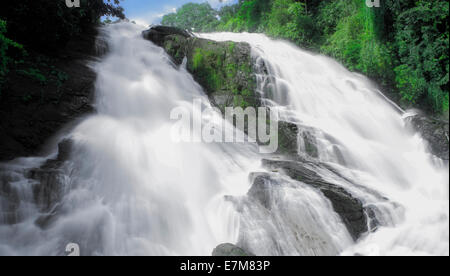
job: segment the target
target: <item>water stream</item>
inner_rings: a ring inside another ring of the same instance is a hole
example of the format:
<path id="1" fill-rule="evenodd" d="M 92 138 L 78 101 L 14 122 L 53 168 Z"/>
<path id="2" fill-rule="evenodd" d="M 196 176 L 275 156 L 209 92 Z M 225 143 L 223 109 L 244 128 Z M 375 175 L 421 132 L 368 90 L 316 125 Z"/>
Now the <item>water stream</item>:
<path id="1" fill-rule="evenodd" d="M 218 143 L 178 143 L 172 139 L 174 121 L 170 119 L 171 110 L 181 105 L 195 112 L 194 99 L 202 99 L 200 109 L 211 107 L 208 98 L 186 69 L 174 67 L 164 50 L 140 37 L 142 28 L 133 24 L 120 23 L 109 26 L 101 31 L 100 38 L 108 44 L 108 53 L 92 65 L 97 74 L 95 106 L 97 113 L 85 119 L 63 138 L 73 141 L 71 159 L 59 167 L 57 181 L 62 197 L 54 197 L 51 190 L 44 190 L 44 196 L 36 198 L 36 188 L 41 183 L 30 177 L 30 170 L 41 167 L 48 158 L 56 158 L 56 152 L 44 158 L 24 158 L 0 165 L 0 178 L 3 189 L 0 198 L 0 255 L 65 255 L 66 244 L 77 243 L 83 255 L 210 255 L 215 246 L 223 242 L 237 243 L 257 255 L 328 255 L 379 254 L 384 255 L 413 254 L 449 255 L 449 180 L 448 165 L 428 153 L 422 139 L 406 127 L 401 110 L 389 103 L 366 78 L 348 71 L 332 59 L 306 52 L 285 42 L 271 40 L 261 34 L 205 34 L 200 36 L 219 41 L 231 40 L 248 42 L 252 47 L 256 64 L 265 64 L 268 75 L 258 75 L 258 87 L 268 106 L 277 110 L 283 120 L 296 122 L 314 136 L 319 150 L 317 157 L 310 160 L 327 165 L 344 177 L 338 178 L 328 170 L 316 171 L 324 178 L 344 187 L 367 206 L 376 206 L 380 228 L 354 243 L 341 219 L 321 192 L 276 172 L 266 171 L 261 165 L 262 156 L 254 144 Z M 246 196 L 252 184 L 250 174 L 255 172 L 269 173 L 273 182 L 280 184 L 272 191 L 274 207 L 269 211 Z M 212 113 L 196 123 L 211 123 L 233 128 L 219 113 Z M 45 208 L 42 198 L 46 202 L 56 199 Z"/>

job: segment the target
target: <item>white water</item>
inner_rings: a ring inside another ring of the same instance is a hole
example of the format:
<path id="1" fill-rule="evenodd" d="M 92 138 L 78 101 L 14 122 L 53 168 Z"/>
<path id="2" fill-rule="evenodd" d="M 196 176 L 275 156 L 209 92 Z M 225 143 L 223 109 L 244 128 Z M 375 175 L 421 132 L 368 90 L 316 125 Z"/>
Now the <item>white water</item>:
<path id="1" fill-rule="evenodd" d="M 423 140 L 406 128 L 402 111 L 391 103 L 364 77 L 350 72 L 332 59 L 303 51 L 285 42 L 275 41 L 258 34 L 243 34 L 221 33 L 201 36 L 220 41 L 243 41 L 251 44 L 255 56 L 268 65 L 269 74 L 277 79 L 271 93 L 265 94 L 274 101 L 274 106 L 283 106 L 282 110 L 288 118 L 294 121 L 300 121 L 302 125 L 315 129 L 315 133 L 319 138 L 319 159 L 337 168 L 341 173 L 364 187 L 377 191 L 392 201 L 400 204 L 403 208 L 393 205 L 383 207 L 386 227 L 369 236 L 344 253 L 395 255 L 449 255 L 449 178 L 448 165 L 430 155 L 427 151 Z M 355 188 L 342 183 L 367 204 L 377 204 L 371 196 Z"/>
<path id="2" fill-rule="evenodd" d="M 174 69 L 163 50 L 140 37 L 140 28 L 132 24 L 116 24 L 103 31 L 109 46 L 109 53 L 99 62 L 93 65 L 98 75 L 96 94 L 97 114 L 86 119 L 67 135 L 75 142 L 71 161 L 65 164 L 62 181 L 65 192 L 55 220 L 45 229 L 39 228 L 35 222 L 43 214 L 33 203 L 32 181 L 23 176 L 27 169 L 39 167 L 46 160 L 41 158 L 21 159 L 0 167 L 18 193 L 22 203 L 15 214 L 21 218 L 17 224 L 8 225 L 0 215 L 0 255 L 63 255 L 67 243 L 78 243 L 83 255 L 209 255 L 214 247 L 223 242 L 238 243 L 258 255 L 415 254 L 449 255 L 448 211 L 448 166 L 430 158 L 422 141 L 405 128 L 401 113 L 387 103 L 363 77 L 350 73 L 330 59 L 309 54 L 284 42 L 271 41 L 262 35 L 238 34 L 217 34 L 203 35 L 216 40 L 248 41 L 252 46 L 255 56 L 268 65 L 270 74 L 277 79 L 271 93 L 263 92 L 271 100 L 268 104 L 279 109 L 282 116 L 314 129 L 320 144 L 320 161 L 325 162 L 358 185 L 337 179 L 327 171 L 320 172 L 323 176 L 344 186 L 368 205 L 375 205 L 381 210 L 378 218 L 385 227 L 354 244 L 338 215 L 334 213 L 330 203 L 322 194 L 304 184 L 290 180 L 274 172 L 270 180 L 279 184 L 272 193 L 274 206 L 270 212 L 245 196 L 251 185 L 248 177 L 251 172 L 265 171 L 260 167 L 260 156 L 255 146 L 247 144 L 174 143 L 170 138 L 174 122 L 169 119 L 171 109 L 180 105 L 192 108 L 192 99 L 201 98 L 205 107 L 210 106 L 207 97 L 184 69 Z M 204 121 L 222 123 L 221 114 L 213 114 Z M 259 79 L 261 89 L 266 86 L 261 75 Z M 378 194 L 387 197 L 391 202 L 382 201 Z M 234 200 L 226 200 L 225 195 L 232 195 Z"/>

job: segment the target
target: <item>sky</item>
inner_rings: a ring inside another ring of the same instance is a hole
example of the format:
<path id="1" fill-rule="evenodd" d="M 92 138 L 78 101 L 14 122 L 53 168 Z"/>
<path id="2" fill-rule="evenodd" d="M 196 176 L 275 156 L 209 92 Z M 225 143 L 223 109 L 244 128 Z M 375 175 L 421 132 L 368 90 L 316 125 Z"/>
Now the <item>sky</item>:
<path id="1" fill-rule="evenodd" d="M 237 0 L 222 0 L 220 3 L 220 0 L 123 0 L 120 5 L 125 9 L 125 13 L 126 17 L 135 22 L 139 24 L 146 25 L 155 24 L 159 23 L 164 15 L 173 12 L 184 4 L 191 2 L 200 3 L 209 2 L 213 8 L 218 8 L 223 5 L 230 4 L 237 2 Z"/>

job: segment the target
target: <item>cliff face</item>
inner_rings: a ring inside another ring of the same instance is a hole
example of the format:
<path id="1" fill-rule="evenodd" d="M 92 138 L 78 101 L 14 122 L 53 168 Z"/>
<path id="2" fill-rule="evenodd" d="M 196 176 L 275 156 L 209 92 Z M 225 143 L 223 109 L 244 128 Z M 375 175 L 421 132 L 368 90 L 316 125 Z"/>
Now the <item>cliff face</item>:
<path id="1" fill-rule="evenodd" d="M 74 38 L 69 42 L 66 48 L 52 57 L 43 56 L 32 52 L 30 56 L 34 62 L 21 65 L 11 73 L 0 98 L 0 161 L 10 160 L 17 157 L 36 155 L 46 141 L 66 124 L 82 115 L 93 110 L 91 105 L 96 75 L 86 64 L 96 55 L 95 43 L 96 33 L 94 30 L 80 37 Z"/>
<path id="2" fill-rule="evenodd" d="M 181 65 L 185 56 L 187 60 L 186 66 L 188 71 L 192 74 L 194 78 L 204 89 L 213 104 L 223 111 L 226 106 L 239 106 L 245 108 L 249 106 L 259 107 L 259 99 L 256 92 L 256 81 L 251 54 L 251 47 L 246 43 L 224 42 L 218 42 L 205 39 L 197 38 L 186 32 L 176 28 L 159 26 L 143 32 L 143 37 L 164 48 L 171 57 L 176 65 Z"/>

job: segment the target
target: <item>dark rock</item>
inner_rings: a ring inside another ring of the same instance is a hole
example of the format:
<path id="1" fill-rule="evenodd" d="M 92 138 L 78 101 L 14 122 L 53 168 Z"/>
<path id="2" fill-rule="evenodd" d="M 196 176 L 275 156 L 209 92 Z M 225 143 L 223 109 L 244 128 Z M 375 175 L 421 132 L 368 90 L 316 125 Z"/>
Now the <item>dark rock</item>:
<path id="1" fill-rule="evenodd" d="M 58 153 L 57 160 L 60 161 L 65 161 L 69 160 L 73 145 L 73 141 L 69 139 L 64 139 L 63 141 L 58 144 Z"/>
<path id="2" fill-rule="evenodd" d="M 444 121 L 439 120 L 426 117 L 422 115 L 415 115 L 407 118 L 406 121 L 415 131 L 419 132 L 424 139 L 428 142 L 429 149 L 431 153 L 440 158 L 444 160 L 449 160 L 449 123 Z"/>
<path id="3" fill-rule="evenodd" d="M 58 146 L 59 151 L 56 159 L 48 159 L 45 164 L 39 168 L 33 169 L 27 174 L 30 179 L 36 180 L 37 183 L 33 186 L 33 193 L 35 202 L 42 212 L 49 213 L 59 204 L 65 193 L 66 183 L 65 173 L 63 165 L 69 159 L 73 143 L 71 139 L 64 139 Z"/>
<path id="4" fill-rule="evenodd" d="M 251 173 L 250 178 L 254 180 L 250 181 L 253 183 L 252 186 L 247 195 L 249 197 L 254 199 L 267 209 L 270 210 L 272 206 L 271 205 L 273 200 L 272 199 L 273 192 L 276 186 L 279 186 L 279 182 L 275 181 L 271 178 L 270 174 L 266 173 Z"/>
<path id="5" fill-rule="evenodd" d="M 61 212 L 62 212 L 59 207 L 62 205 L 56 204 L 54 208 L 50 211 L 40 216 L 34 221 L 35 225 L 39 227 L 44 230 L 48 229 L 58 218 Z"/>
<path id="6" fill-rule="evenodd" d="M 96 57 L 96 32 L 92 31 L 74 39 L 68 43 L 67 47 L 46 62 L 36 63 L 37 68 L 47 79 L 46 83 L 39 82 L 16 71 L 11 71 L 7 82 L 1 92 L 0 107 L 0 161 L 10 160 L 17 157 L 36 156 L 46 142 L 58 131 L 69 122 L 85 114 L 93 111 L 92 102 L 96 75 L 86 63 Z M 59 72 L 68 79 L 64 80 L 52 74 Z M 27 67 L 17 69 L 28 70 Z"/>
<path id="7" fill-rule="evenodd" d="M 290 155 L 294 155 L 294 156 L 299 154 L 299 150 L 303 153 L 309 156 L 314 158 L 318 158 L 319 154 L 317 146 L 317 142 L 315 137 L 311 129 L 294 123 L 283 121 L 278 122 L 279 127 L 278 146 L 278 153 L 283 154 Z"/>
<path id="8" fill-rule="evenodd" d="M 191 34 L 186 31 L 179 28 L 166 26 L 156 26 L 142 32 L 142 34 L 144 38 L 153 42 L 159 46 L 163 45 L 166 37 L 172 35 L 177 35 L 186 38 L 191 37 Z"/>
<path id="9" fill-rule="evenodd" d="M 60 162 L 56 160 L 51 160 L 46 163 L 43 167 L 30 171 L 29 177 L 37 181 L 37 182 L 33 187 L 33 192 L 35 201 L 41 211 L 48 212 L 54 207 L 56 203 L 60 202 L 64 193 L 63 185 L 64 181 L 63 173 L 60 169 Z"/>
<path id="10" fill-rule="evenodd" d="M 352 237 L 356 240 L 361 237 L 361 235 L 369 231 L 368 226 L 366 212 L 361 201 L 353 196 L 343 188 L 335 184 L 326 181 L 314 171 L 306 166 L 304 162 L 293 161 L 263 160 L 263 166 L 272 170 L 280 170 L 293 179 L 309 185 L 321 191 L 330 201 L 335 211 L 339 214 Z"/>
<path id="11" fill-rule="evenodd" d="M 185 31 L 176 28 L 159 26 L 154 27 L 147 31 L 143 32 L 143 37 L 164 48 L 168 54 L 172 57 L 175 64 L 180 65 L 185 57 L 187 58 L 187 70 L 192 74 L 194 78 L 204 89 L 213 104 L 217 106 L 223 113 L 226 106 L 232 106 L 245 108 L 250 106 L 257 107 L 261 104 L 256 92 L 256 80 L 251 53 L 251 47 L 248 43 L 220 42 L 194 37 Z"/>
<path id="12" fill-rule="evenodd" d="M 281 121 L 279 121 L 278 124 L 279 129 L 278 142 L 278 153 L 286 154 L 290 154 L 294 155 L 298 154 L 298 139 L 299 129 L 297 125 L 293 123 Z"/>
<path id="13" fill-rule="evenodd" d="M 256 256 L 253 254 L 248 252 L 243 249 L 236 246 L 232 244 L 226 243 L 228 244 L 222 244 L 218 246 L 213 250 L 212 255 L 212 256 L 217 257 L 239 257 L 252 256 Z"/>
<path id="14" fill-rule="evenodd" d="M 317 142 L 315 137 L 312 133 L 312 132 L 305 130 L 304 129 L 301 133 L 301 139 L 303 143 L 305 153 L 311 157 L 316 158 L 320 157 L 319 156 L 319 152 L 317 146 Z"/>
<path id="15" fill-rule="evenodd" d="M 0 225 L 5 224 L 14 224 L 19 223 L 20 219 L 18 216 L 17 211 L 21 203 L 19 197 L 19 193 L 16 188 L 11 186 L 11 182 L 14 180 L 11 175 L 0 174 Z"/>

